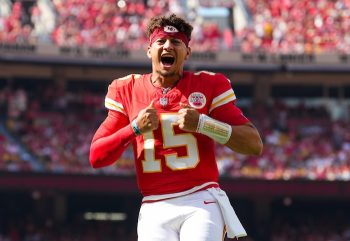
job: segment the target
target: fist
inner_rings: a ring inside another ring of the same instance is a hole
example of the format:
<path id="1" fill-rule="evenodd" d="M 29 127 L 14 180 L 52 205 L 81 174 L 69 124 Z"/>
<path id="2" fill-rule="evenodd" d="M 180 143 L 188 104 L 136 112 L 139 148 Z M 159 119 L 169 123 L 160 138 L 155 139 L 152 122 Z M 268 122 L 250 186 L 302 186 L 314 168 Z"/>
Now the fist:
<path id="1" fill-rule="evenodd" d="M 149 106 L 148 106 L 140 111 L 136 119 L 136 122 L 139 129 L 141 133 L 143 133 L 151 131 L 157 129 L 159 124 L 159 120 L 157 111 L 154 106 L 154 100 L 152 100 Z"/>
<path id="2" fill-rule="evenodd" d="M 182 108 L 178 111 L 178 115 L 177 124 L 178 124 L 180 129 L 185 131 L 194 132 L 196 131 L 199 119 L 200 113 L 195 109 L 187 105 L 180 103 L 180 105 Z"/>

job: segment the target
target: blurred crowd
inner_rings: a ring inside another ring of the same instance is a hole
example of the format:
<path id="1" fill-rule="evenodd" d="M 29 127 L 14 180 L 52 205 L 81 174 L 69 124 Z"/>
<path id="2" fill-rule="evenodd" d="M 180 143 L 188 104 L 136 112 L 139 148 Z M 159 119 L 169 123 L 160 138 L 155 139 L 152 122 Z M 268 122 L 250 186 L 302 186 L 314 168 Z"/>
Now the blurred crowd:
<path id="1" fill-rule="evenodd" d="M 250 105 L 245 112 L 257 127 L 262 136 L 264 144 L 263 154 L 257 157 L 253 156 L 247 156 L 234 153 L 225 147 L 217 146 L 217 152 L 218 162 L 222 175 L 227 175 L 233 177 L 244 177 L 270 179 L 272 180 L 281 179 L 287 180 L 296 178 L 316 180 L 350 180 L 350 139 L 349 116 L 345 114 L 349 112 L 349 107 L 345 104 L 341 111 L 342 115 L 335 114 L 336 109 L 333 105 L 328 108 L 326 104 L 322 104 L 315 106 L 308 106 L 302 101 L 293 105 L 288 105 L 282 101 L 274 101 L 273 105 L 265 105 L 257 103 Z"/>
<path id="2" fill-rule="evenodd" d="M 242 52 L 252 52 L 257 51 L 275 53 L 293 53 L 304 54 L 331 52 L 350 52 L 350 0 L 317 0 L 313 1 L 305 0 L 245 0 L 251 14 L 253 24 L 238 34 L 242 41 Z"/>
<path id="3" fill-rule="evenodd" d="M 14 142 L 9 140 L 6 136 L 0 133 L 0 170 L 15 171 L 31 171 L 32 169 L 31 164 L 26 161 L 21 157 L 19 148 L 17 143 Z"/>
<path id="4" fill-rule="evenodd" d="M 122 49 L 144 49 L 148 41 L 145 35 L 145 30 L 148 19 L 153 16 L 171 13 L 175 13 L 181 16 L 186 16 L 185 10 L 178 0 L 136 0 L 130 1 L 118 0 L 102 0 L 98 1 L 94 0 L 40 0 L 24 2 L 20 1 L 0 0 L 0 42 L 7 43 L 32 44 L 42 44 L 53 43 L 61 47 L 72 47 L 83 46 L 95 48 L 112 48 L 116 47 Z M 211 22 L 195 21 L 193 24 L 195 28 L 194 34 L 192 40 L 193 48 L 202 51 L 220 49 L 220 38 L 222 33 L 217 25 Z"/>
<path id="5" fill-rule="evenodd" d="M 246 24 L 241 28 L 235 28 L 233 13 L 234 1 L 202 1 L 158 0 L 134 0 L 130 1 L 120 0 L 37 0 L 30 1 L 8 0 L 0 0 L 0 43 L 37 44 L 53 44 L 64 47 L 72 47 L 83 46 L 97 48 L 145 49 L 148 42 L 145 36 L 146 21 L 151 17 L 171 13 L 175 13 L 186 18 L 193 24 L 194 28 L 191 44 L 194 51 L 212 51 L 232 49 L 238 49 L 244 52 L 251 53 L 256 51 L 274 53 L 314 53 L 335 52 L 350 53 L 350 0 L 317 0 L 313 1 L 303 0 L 272 0 L 261 0 L 257 1 L 245 0 L 236 8 L 242 12 L 241 16 L 247 16 Z M 230 14 L 222 15 L 226 18 L 225 25 L 199 14 L 199 7 L 210 8 L 214 6 L 227 9 Z"/>
<path id="6" fill-rule="evenodd" d="M 241 178 L 258 178 L 276 180 L 302 179 L 321 180 L 350 180 L 350 144 L 349 105 L 337 103 L 331 106 L 321 104 L 309 106 L 302 102 L 291 104 L 281 100 L 275 100 L 270 103 L 253 103 L 241 107 L 246 115 L 256 125 L 262 136 L 264 144 L 264 150 L 261 156 L 248 156 L 238 154 L 221 145 L 217 145 L 217 163 L 222 176 Z M 0 90 L 0 96 L 6 96 L 7 101 L 3 109 L 7 114 L 5 121 L 6 128 L 11 133 L 36 157 L 45 171 L 57 173 L 69 173 L 134 175 L 133 152 L 131 146 L 126 150 L 120 160 L 110 167 L 95 170 L 91 168 L 88 159 L 90 143 L 94 132 L 105 116 L 106 111 L 103 105 L 104 94 L 85 91 L 72 92 L 61 90 L 56 87 L 46 87 L 37 93 L 33 90 L 29 92 L 23 89 L 11 90 L 7 88 Z M 1 170 L 27 170 L 28 166 L 21 163 L 18 159 L 21 150 L 2 137 L 5 143 L 2 147 L 0 153 L 6 162 L 2 163 Z"/>

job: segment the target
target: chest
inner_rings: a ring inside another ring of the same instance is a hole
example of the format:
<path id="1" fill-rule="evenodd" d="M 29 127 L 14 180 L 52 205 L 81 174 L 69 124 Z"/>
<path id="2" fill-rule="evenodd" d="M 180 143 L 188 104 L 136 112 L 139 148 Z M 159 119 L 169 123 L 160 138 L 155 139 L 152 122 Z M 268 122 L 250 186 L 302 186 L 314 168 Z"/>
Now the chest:
<path id="1" fill-rule="evenodd" d="M 156 88 L 145 83 L 137 83 L 129 90 L 130 92 L 124 100 L 123 98 L 130 120 L 134 119 L 142 109 L 147 108 L 153 99 L 154 105 L 159 114 L 166 113 L 177 113 L 185 104 L 196 109 L 201 113 L 207 114 L 208 113 L 212 98 L 212 94 L 210 90 L 200 82 L 195 82 L 191 81 L 185 82 L 185 81 L 173 88 L 164 89 L 160 88 Z"/>

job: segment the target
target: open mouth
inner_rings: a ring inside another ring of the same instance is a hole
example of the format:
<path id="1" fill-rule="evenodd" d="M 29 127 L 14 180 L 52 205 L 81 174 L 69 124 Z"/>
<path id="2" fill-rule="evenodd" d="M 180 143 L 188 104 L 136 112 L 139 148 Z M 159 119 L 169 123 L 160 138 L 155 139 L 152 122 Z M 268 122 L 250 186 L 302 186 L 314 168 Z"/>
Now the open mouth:
<path id="1" fill-rule="evenodd" d="M 161 59 L 161 64 L 162 62 L 163 66 L 168 67 L 172 66 L 174 64 L 175 60 L 175 58 L 171 56 L 162 56 Z"/>

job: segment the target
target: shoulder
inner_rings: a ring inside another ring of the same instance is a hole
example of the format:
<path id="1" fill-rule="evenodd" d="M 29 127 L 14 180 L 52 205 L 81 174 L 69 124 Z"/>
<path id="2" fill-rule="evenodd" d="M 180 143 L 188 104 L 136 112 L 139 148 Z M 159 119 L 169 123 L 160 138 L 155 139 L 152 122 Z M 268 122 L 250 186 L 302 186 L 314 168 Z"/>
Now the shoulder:
<path id="1" fill-rule="evenodd" d="M 110 85 L 110 87 L 115 88 L 122 88 L 131 84 L 136 80 L 140 79 L 143 76 L 140 74 L 132 74 L 116 79 L 114 79 Z"/>
<path id="2" fill-rule="evenodd" d="M 133 87 L 135 81 L 141 78 L 142 76 L 143 75 L 135 74 L 131 74 L 127 76 L 121 78 L 115 79 L 109 84 L 107 93 L 106 97 L 114 100 L 119 98 L 120 100 L 122 99 L 121 96 L 131 91 Z"/>
<path id="3" fill-rule="evenodd" d="M 105 106 L 107 109 L 117 111 L 126 115 L 127 112 L 126 112 L 124 104 L 126 98 L 130 97 L 130 91 L 132 91 L 133 85 L 136 80 L 140 79 L 142 75 L 136 74 L 130 74 L 130 75 L 120 78 L 113 80 L 111 84 L 108 86 L 108 90 L 107 94 L 105 98 Z"/>
<path id="4" fill-rule="evenodd" d="M 200 71 L 192 73 L 194 78 L 200 79 L 207 82 L 208 84 L 213 83 L 217 84 L 222 83 L 226 84 L 229 83 L 230 85 L 230 80 L 224 75 L 225 74 L 208 71 L 202 70 L 204 71 Z"/>
<path id="5" fill-rule="evenodd" d="M 194 73 L 193 74 L 194 78 L 197 78 L 201 80 L 198 80 L 203 82 L 203 88 L 210 92 L 211 100 L 209 111 L 210 112 L 216 108 L 220 106 L 222 106 L 230 102 L 235 102 L 236 98 L 236 97 L 231 85 L 231 81 L 224 75 L 225 74 L 206 71 L 202 71 Z"/>

